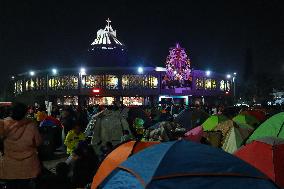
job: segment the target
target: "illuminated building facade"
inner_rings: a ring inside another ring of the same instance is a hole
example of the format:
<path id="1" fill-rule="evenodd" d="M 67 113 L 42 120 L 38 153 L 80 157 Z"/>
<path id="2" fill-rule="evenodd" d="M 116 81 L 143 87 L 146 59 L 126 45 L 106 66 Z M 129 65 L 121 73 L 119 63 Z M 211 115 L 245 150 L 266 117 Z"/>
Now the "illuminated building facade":
<path id="1" fill-rule="evenodd" d="M 116 64 L 112 60 L 106 59 L 102 60 L 101 64 L 95 63 L 94 67 L 87 67 L 83 69 L 74 68 L 68 69 L 39 70 L 20 74 L 14 78 L 14 92 L 16 99 L 28 103 L 50 101 L 56 104 L 72 105 L 83 104 L 87 105 L 92 104 L 111 105 L 115 101 L 121 101 L 126 105 L 144 105 L 156 103 L 163 100 L 163 98 L 182 99 L 177 101 L 184 103 L 188 103 L 192 98 L 207 97 L 222 97 L 230 94 L 233 80 L 225 75 L 213 72 L 192 69 L 190 62 L 184 50 L 178 43 L 175 47 L 170 49 L 170 54 L 167 58 L 165 68 L 161 67 L 133 67 L 129 66 L 124 62 Z M 100 52 L 118 55 L 117 53 L 124 53 L 126 50 L 124 45 L 117 38 L 116 31 L 112 29 L 108 18 L 106 28 L 98 30 L 96 39 L 92 43 L 88 53 L 93 53 Z"/>

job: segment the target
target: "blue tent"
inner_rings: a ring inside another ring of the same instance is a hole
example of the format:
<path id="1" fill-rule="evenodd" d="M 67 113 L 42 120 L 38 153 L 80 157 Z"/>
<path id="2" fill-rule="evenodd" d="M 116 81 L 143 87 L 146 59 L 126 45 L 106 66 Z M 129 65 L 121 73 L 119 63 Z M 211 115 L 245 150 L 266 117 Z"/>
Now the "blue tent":
<path id="1" fill-rule="evenodd" d="M 234 156 L 212 147 L 187 141 L 174 141 L 172 142 L 162 143 L 151 147 L 134 155 L 123 163 L 106 178 L 101 187 L 105 189 L 111 188 L 112 189 L 121 188 L 128 189 L 132 188 L 141 189 L 199 189 L 209 188 L 214 189 L 241 189 L 245 188 L 256 189 L 271 189 L 278 188 L 266 176 L 248 164 Z"/>

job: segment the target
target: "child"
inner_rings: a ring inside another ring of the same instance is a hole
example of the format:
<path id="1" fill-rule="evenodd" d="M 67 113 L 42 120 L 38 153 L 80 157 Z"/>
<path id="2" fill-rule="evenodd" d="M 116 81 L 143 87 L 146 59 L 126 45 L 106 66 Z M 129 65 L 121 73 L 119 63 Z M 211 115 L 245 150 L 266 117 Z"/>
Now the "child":
<path id="1" fill-rule="evenodd" d="M 77 121 L 73 129 L 69 131 L 65 139 L 64 144 L 66 145 L 67 149 L 67 153 L 68 155 L 72 155 L 72 153 L 79 143 L 80 142 L 85 140 L 85 136 L 83 132 L 81 130 L 81 126 L 79 121 Z"/>

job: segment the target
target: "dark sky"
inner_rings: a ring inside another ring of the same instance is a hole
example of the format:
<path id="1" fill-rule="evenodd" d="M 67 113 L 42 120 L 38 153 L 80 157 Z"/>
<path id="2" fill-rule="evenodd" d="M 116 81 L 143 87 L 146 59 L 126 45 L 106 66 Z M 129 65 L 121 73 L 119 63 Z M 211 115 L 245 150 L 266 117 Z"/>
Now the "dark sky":
<path id="1" fill-rule="evenodd" d="M 250 0 L 237 1 L 219 0 L 153 1 L 119 0 L 111 1 L 107 0 L 99 1 L 63 1 L 42 1 L 22 0 L 18 1 L 8 0 L 1 0 L 0 8 L 1 22 L 0 29 L 1 33 L 0 40 L 1 49 L 0 60 L 2 71 L 0 78 L 6 78 L 10 74 L 23 72 L 33 69 L 38 69 L 55 67 L 71 67 L 83 65 L 95 65 L 95 63 L 85 62 L 82 56 L 95 37 L 97 30 L 105 27 L 105 20 L 109 17 L 112 21 L 113 28 L 117 30 L 118 39 L 127 45 L 130 58 L 133 65 L 146 63 L 158 65 L 164 65 L 169 48 L 178 42 L 185 48 L 192 61 L 192 66 L 198 69 L 209 69 L 222 72 L 242 72 L 245 62 L 245 53 L 247 49 L 251 49 L 254 66 L 254 72 L 284 73 L 284 5 L 283 0 Z"/>

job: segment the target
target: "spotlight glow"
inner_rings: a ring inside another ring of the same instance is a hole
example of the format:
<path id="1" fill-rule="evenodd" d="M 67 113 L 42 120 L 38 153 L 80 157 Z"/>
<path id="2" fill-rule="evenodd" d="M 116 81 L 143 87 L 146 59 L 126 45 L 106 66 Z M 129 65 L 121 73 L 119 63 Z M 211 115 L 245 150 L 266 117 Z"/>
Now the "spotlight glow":
<path id="1" fill-rule="evenodd" d="M 209 71 L 206 71 L 206 76 L 210 76 L 211 75 L 211 71 L 207 70 Z"/>
<path id="2" fill-rule="evenodd" d="M 55 69 L 52 69 L 53 76 L 54 75 L 58 74 L 57 73 L 57 69 L 53 68 Z"/>
<path id="3" fill-rule="evenodd" d="M 142 67 L 138 67 L 138 73 L 141 73 L 139 74 L 143 73 L 143 68 Z"/>
<path id="4" fill-rule="evenodd" d="M 35 74 L 35 72 L 33 71 L 31 71 L 29 72 L 30 76 L 34 76 Z"/>
<path id="5" fill-rule="evenodd" d="M 80 74 L 82 75 L 86 75 L 86 69 L 84 68 L 80 68 Z"/>

